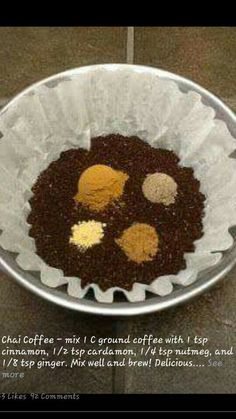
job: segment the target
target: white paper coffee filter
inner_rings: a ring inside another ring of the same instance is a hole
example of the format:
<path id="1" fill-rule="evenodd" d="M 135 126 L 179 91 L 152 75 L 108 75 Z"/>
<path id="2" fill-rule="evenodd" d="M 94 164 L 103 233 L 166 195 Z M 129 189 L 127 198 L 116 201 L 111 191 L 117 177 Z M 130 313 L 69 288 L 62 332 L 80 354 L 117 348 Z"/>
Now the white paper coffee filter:
<path id="1" fill-rule="evenodd" d="M 182 93 L 175 82 L 164 80 L 148 72 L 132 71 L 128 68 L 116 69 L 99 66 L 66 78 L 51 86 L 46 84 L 37 86 L 32 90 L 22 95 L 0 115 L 0 130 L 3 136 L 0 141 L 0 192 L 1 196 L 0 209 L 0 244 L 4 249 L 18 253 L 16 260 L 19 266 L 25 270 L 40 271 L 41 282 L 50 287 L 59 287 L 64 284 L 68 284 L 68 295 L 83 299 L 89 288 L 93 288 L 96 299 L 101 302 L 112 302 L 114 291 L 122 291 L 130 302 L 145 300 L 145 290 L 163 296 L 171 293 L 175 284 L 186 286 L 196 281 L 198 272 L 215 265 L 222 257 L 221 252 L 231 247 L 234 241 L 227 229 L 236 224 L 236 161 L 228 156 L 234 151 L 236 144 L 223 121 L 216 119 L 214 110 L 202 103 L 200 94 L 194 92 Z M 179 155 L 182 165 L 193 167 L 196 177 L 201 181 L 201 189 L 207 198 L 203 223 L 204 229 L 204 236 L 195 242 L 195 252 L 185 254 L 187 267 L 176 275 L 168 275 L 157 278 L 149 285 L 135 283 L 131 292 L 115 287 L 103 292 L 96 283 L 82 289 L 80 278 L 65 277 L 62 271 L 49 266 L 37 255 L 34 240 L 28 236 L 29 226 L 26 221 L 30 208 L 28 201 L 32 195 L 31 188 L 41 171 L 47 168 L 50 162 L 57 159 L 62 151 L 77 147 L 89 149 L 91 137 L 116 133 L 126 136 L 136 135 L 153 146 L 171 149 Z"/>

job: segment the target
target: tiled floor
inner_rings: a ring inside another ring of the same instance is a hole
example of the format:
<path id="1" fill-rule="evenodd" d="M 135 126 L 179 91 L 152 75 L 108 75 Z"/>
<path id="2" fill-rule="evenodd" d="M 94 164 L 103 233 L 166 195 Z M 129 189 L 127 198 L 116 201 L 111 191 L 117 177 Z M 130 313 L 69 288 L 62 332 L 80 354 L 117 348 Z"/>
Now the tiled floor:
<path id="1" fill-rule="evenodd" d="M 236 28 L 135 28 L 134 37 L 132 29 L 122 28 L 0 28 L 0 105 L 29 84 L 39 79 L 68 68 L 91 63 L 116 62 L 133 62 L 139 64 L 152 65 L 172 71 L 193 79 L 223 98 L 236 111 L 236 88 L 235 84 L 236 72 Z M 24 334 L 37 332 L 49 335 L 94 334 L 99 336 L 114 335 L 141 335 L 145 333 L 158 334 L 164 336 L 171 333 L 179 335 L 196 334 L 208 336 L 211 341 L 211 346 L 235 345 L 236 313 L 236 267 L 220 285 L 209 293 L 185 305 L 164 312 L 141 317 L 117 320 L 84 315 L 68 311 L 52 305 L 27 292 L 2 273 L 0 283 L 0 309 L 1 333 Z M 133 368 L 125 369 L 80 370 L 78 374 L 76 369 L 68 373 L 63 370 L 49 371 L 43 374 L 32 372 L 21 382 L 5 381 L 0 382 L 0 391 L 9 392 L 34 392 L 127 393 L 182 393 L 234 393 L 236 388 L 235 379 L 236 361 L 234 357 L 221 368 L 200 370 L 192 369 L 185 370 L 177 368 L 145 371 Z M 127 34 L 129 39 L 127 48 Z"/>

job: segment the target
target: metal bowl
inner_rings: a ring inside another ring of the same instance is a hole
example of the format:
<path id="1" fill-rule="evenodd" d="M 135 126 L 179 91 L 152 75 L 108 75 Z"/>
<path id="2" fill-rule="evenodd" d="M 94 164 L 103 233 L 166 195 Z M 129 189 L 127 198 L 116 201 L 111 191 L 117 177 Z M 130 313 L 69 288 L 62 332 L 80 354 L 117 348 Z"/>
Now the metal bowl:
<path id="1" fill-rule="evenodd" d="M 207 290 L 214 285 L 229 272 L 236 262 L 236 239 L 233 246 L 223 254 L 221 261 L 211 269 L 200 272 L 195 283 L 185 288 L 177 288 L 169 295 L 165 297 L 150 296 L 143 302 L 136 303 L 122 302 L 117 302 L 109 304 L 101 303 L 91 300 L 85 298 L 81 300 L 69 296 L 65 291 L 49 288 L 43 285 L 38 278 L 31 273 L 23 270 L 16 264 L 14 254 L 6 251 L 0 248 L 0 267 L 20 284 L 34 293 L 52 302 L 67 308 L 82 312 L 104 315 L 121 316 L 128 316 L 149 313 L 165 309 L 187 301 Z M 236 116 L 220 99 L 197 84 L 185 78 L 166 71 L 151 67 L 134 65 L 120 64 L 98 65 L 112 71 L 126 67 L 131 71 L 146 72 L 153 73 L 164 79 L 175 80 L 183 92 L 191 90 L 201 93 L 204 103 L 214 108 L 218 118 L 224 120 L 233 136 L 236 137 Z M 21 96 L 32 91 L 36 87 L 43 84 L 54 85 L 64 78 L 79 74 L 82 72 L 89 72 L 99 66 L 87 66 L 69 70 L 52 76 L 32 85 L 16 96 L 1 110 L 0 114 L 11 107 Z"/>

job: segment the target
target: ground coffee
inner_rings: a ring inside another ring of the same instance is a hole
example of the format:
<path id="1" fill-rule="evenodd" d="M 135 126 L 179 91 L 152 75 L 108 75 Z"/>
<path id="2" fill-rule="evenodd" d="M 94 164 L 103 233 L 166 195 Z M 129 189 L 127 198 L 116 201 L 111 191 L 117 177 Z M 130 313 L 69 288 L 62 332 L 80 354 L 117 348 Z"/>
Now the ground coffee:
<path id="1" fill-rule="evenodd" d="M 202 236 L 202 219 L 204 212 L 204 196 L 199 190 L 199 181 L 194 178 L 192 169 L 179 166 L 179 158 L 171 151 L 153 148 L 148 144 L 136 137 L 127 138 L 119 135 L 93 138 L 90 151 L 82 149 L 72 149 L 62 153 L 59 159 L 51 163 L 47 169 L 41 173 L 32 189 L 34 194 L 30 200 L 31 210 L 27 220 L 31 224 L 30 235 L 35 239 L 37 254 L 49 265 L 62 270 L 66 276 L 76 276 L 81 278 L 83 287 L 90 283 L 98 283 L 103 290 L 116 286 L 130 290 L 135 282 L 150 284 L 156 277 L 168 274 L 176 274 L 186 267 L 184 252 L 194 252 L 194 241 Z M 125 173 L 129 176 L 124 188 L 124 192 L 121 200 L 105 208 L 103 212 L 95 213 L 80 204 L 75 202 L 74 197 L 78 190 L 78 179 L 83 171 L 95 164 L 103 164 Z M 158 251 L 153 260 L 139 264 L 129 260 L 124 252 L 117 244 L 115 240 L 134 222 L 151 224 L 158 232 Z M 156 172 L 165 173 L 173 178 L 177 185 L 177 193 L 174 204 L 167 205 L 149 202 L 142 193 L 142 185 L 147 175 Z M 69 243 L 71 228 L 74 224 L 92 219 L 106 224 L 106 231 L 101 244 L 91 247 L 82 254 L 74 245 Z"/>

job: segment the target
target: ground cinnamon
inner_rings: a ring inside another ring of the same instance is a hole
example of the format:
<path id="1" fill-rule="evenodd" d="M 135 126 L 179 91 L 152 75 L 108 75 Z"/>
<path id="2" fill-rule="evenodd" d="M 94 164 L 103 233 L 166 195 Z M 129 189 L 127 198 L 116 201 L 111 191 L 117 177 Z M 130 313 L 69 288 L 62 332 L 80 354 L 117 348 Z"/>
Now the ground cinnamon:
<path id="1" fill-rule="evenodd" d="M 92 211 L 102 211 L 108 205 L 122 196 L 125 183 L 129 176 L 121 171 L 115 170 L 109 166 L 100 164 L 96 164 L 86 169 L 81 175 L 79 179 L 78 186 L 78 192 L 75 197 L 76 201 L 88 207 Z"/>

